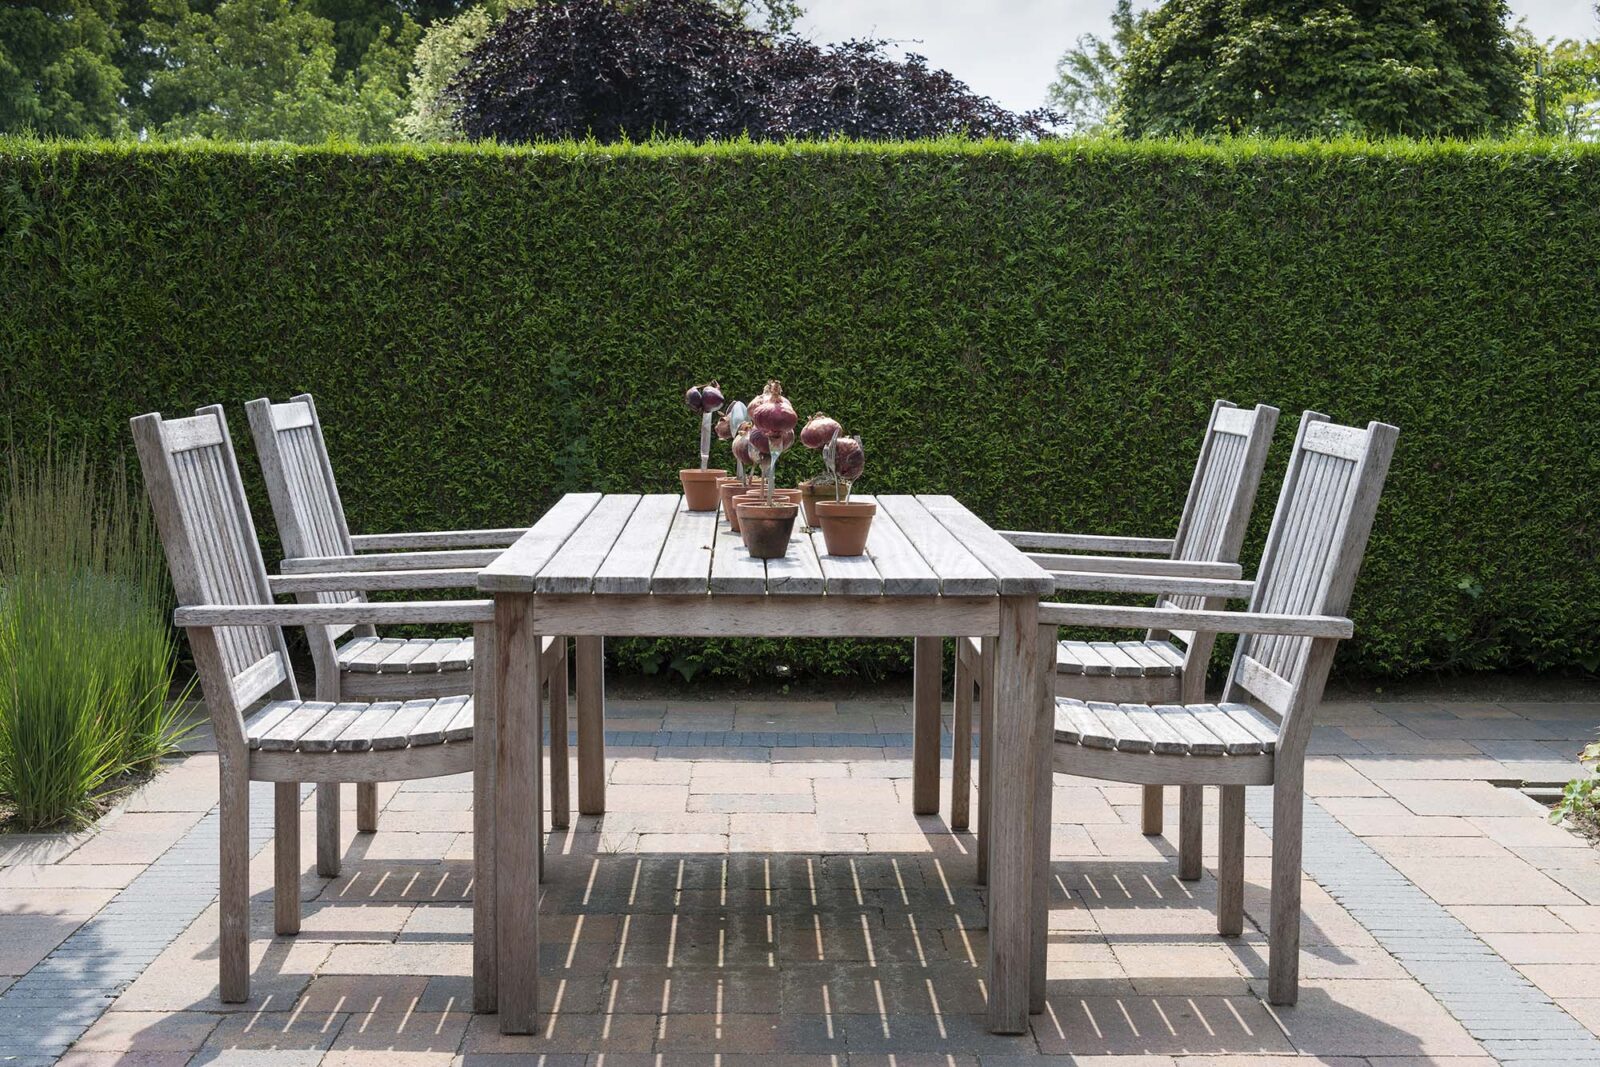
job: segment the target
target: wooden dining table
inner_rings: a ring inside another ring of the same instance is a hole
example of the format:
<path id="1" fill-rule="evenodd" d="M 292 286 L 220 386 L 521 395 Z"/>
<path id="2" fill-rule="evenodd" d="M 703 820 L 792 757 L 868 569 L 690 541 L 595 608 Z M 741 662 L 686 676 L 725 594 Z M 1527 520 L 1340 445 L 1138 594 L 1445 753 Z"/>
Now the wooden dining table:
<path id="1" fill-rule="evenodd" d="M 572 493 L 564 496 L 478 576 L 478 588 L 494 600 L 494 623 L 480 626 L 476 688 L 474 997 L 478 1010 L 498 1010 L 502 1033 L 538 1032 L 539 886 L 542 874 L 542 729 L 540 701 L 540 637 L 666 637 L 915 638 L 913 808 L 919 814 L 937 813 L 939 796 L 940 686 L 943 640 L 956 635 L 995 640 L 994 721 L 988 784 L 988 1022 L 995 1033 L 1024 1033 L 1030 1012 L 1043 1010 L 1048 821 L 1033 816 L 1049 809 L 1051 715 L 1046 686 L 1053 661 L 1054 629 L 1039 625 L 1038 600 L 1053 591 L 1053 578 L 953 497 L 941 495 L 876 496 L 878 509 L 863 557 L 828 556 L 820 532 L 795 527 L 786 557 L 754 559 L 717 512 L 690 512 L 679 495 Z"/>

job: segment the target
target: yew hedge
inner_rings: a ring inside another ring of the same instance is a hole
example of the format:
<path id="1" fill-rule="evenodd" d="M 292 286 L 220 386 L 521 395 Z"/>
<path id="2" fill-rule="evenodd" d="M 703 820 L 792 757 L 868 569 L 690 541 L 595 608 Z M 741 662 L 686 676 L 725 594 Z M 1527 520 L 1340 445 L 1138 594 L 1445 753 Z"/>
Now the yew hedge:
<path id="1" fill-rule="evenodd" d="M 379 149 L 0 143 L 0 415 L 15 442 L 85 439 L 105 459 L 126 458 L 128 416 L 225 402 L 248 476 L 256 478 L 240 404 L 253 396 L 316 393 L 356 531 L 525 523 L 565 490 L 671 490 L 695 451 L 695 429 L 680 400 L 685 385 L 716 376 L 738 397 L 777 375 L 804 414 L 824 408 L 864 436 L 871 462 L 862 490 L 953 492 L 998 525 L 1163 535 L 1172 528 L 1212 398 L 1284 408 L 1250 551 L 1260 545 L 1300 409 L 1398 423 L 1403 433 L 1354 607 L 1359 637 L 1344 648 L 1343 669 L 1377 677 L 1440 669 L 1600 667 L 1600 147 L 1548 144 L 968 143 Z M 632 642 L 616 651 L 625 666 L 728 674 L 885 672 L 909 661 L 900 643 Z M 787 480 L 805 474 L 809 457 L 779 466 Z"/>

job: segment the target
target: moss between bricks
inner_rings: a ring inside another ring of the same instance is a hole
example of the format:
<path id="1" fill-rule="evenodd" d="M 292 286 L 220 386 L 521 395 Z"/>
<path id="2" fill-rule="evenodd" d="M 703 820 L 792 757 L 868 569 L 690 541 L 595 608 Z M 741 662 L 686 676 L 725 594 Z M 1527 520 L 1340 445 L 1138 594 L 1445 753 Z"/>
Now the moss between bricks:
<path id="1" fill-rule="evenodd" d="M 1345 673 L 1389 677 L 1423 670 L 1600 666 L 1600 147 L 1562 144 L 977 143 L 389 148 L 46 144 L 0 140 L 0 416 L 17 442 L 86 437 L 106 460 L 131 460 L 125 420 L 137 412 L 227 404 L 271 561 L 277 553 L 239 405 L 253 396 L 316 392 L 356 531 L 526 523 L 565 490 L 670 491 L 696 448 L 680 402 L 685 384 L 716 376 L 739 398 L 780 376 L 804 415 L 823 408 L 863 435 L 872 460 L 862 491 L 950 491 L 998 526 L 1163 535 L 1172 529 L 1212 397 L 1285 409 L 1246 561 L 1258 551 L 1300 409 L 1401 425 L 1399 450 L 1353 609 L 1359 636 L 1341 651 Z M 617 643 L 621 666 L 754 677 L 782 664 L 797 673 L 879 675 L 910 663 L 902 643 L 733 641 Z M 815 457 L 793 455 L 779 469 L 788 484 L 815 472 Z"/>

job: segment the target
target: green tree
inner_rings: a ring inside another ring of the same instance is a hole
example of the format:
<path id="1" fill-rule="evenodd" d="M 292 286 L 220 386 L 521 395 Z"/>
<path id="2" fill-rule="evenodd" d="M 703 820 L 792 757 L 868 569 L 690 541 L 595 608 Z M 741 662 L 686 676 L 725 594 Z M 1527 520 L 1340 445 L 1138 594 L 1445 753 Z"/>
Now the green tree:
<path id="1" fill-rule="evenodd" d="M 1144 18 L 1128 52 L 1121 92 L 1125 130 L 1134 136 L 1250 132 L 1287 136 L 1360 135 L 1469 136 L 1510 129 L 1523 111 L 1523 78 L 1506 20 L 1507 0 L 1168 0 Z"/>
<path id="2" fill-rule="evenodd" d="M 462 136 L 455 118 L 455 104 L 446 90 L 465 66 L 469 53 L 485 39 L 499 16 L 486 5 L 467 9 L 453 18 L 437 21 L 426 30 L 414 54 L 406 107 L 395 123 L 395 131 L 407 140 L 422 142 L 452 140 Z"/>
<path id="3" fill-rule="evenodd" d="M 1515 31 L 1527 81 L 1525 127 L 1531 133 L 1580 139 L 1600 138 L 1600 40 L 1538 40 L 1520 23 Z M 1594 10 L 1600 21 L 1600 3 Z"/>
<path id="4" fill-rule="evenodd" d="M 43 135 L 76 137 L 124 135 L 129 129 L 121 97 L 125 85 L 116 60 L 122 42 L 117 30 L 118 0 L 45 0 L 41 2 L 0 6 L 0 133 L 34 132 Z"/>
<path id="5" fill-rule="evenodd" d="M 797 22 L 805 14 L 801 4 L 795 0 L 716 0 L 720 6 L 749 25 L 776 35 L 792 33 Z"/>
<path id="6" fill-rule="evenodd" d="M 1135 32 L 1135 21 L 1130 0 L 1118 0 L 1111 17 L 1112 33 L 1108 38 L 1086 33 L 1057 61 L 1056 78 L 1047 91 L 1046 104 L 1063 115 L 1074 132 L 1095 133 L 1115 128 L 1119 123 L 1119 88 L 1126 51 Z"/>
<path id="7" fill-rule="evenodd" d="M 190 8 L 185 0 L 155 0 L 157 18 L 146 22 L 143 31 L 164 62 L 151 76 L 149 107 L 161 134 L 252 140 L 264 138 L 313 143 L 333 136 L 356 140 L 386 140 L 403 103 L 405 70 L 419 31 L 407 20 L 398 36 L 384 28 L 354 71 L 341 77 L 337 71 L 333 23 L 315 14 L 307 0 L 221 0 L 210 13 Z"/>

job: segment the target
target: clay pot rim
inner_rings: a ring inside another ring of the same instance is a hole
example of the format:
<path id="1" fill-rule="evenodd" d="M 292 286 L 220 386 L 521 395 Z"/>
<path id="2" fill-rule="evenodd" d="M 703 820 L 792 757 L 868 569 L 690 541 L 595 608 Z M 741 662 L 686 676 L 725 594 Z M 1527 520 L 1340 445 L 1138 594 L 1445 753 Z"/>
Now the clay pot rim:
<path id="1" fill-rule="evenodd" d="M 770 505 L 763 502 L 742 502 L 736 501 L 736 506 L 746 511 L 775 512 L 786 512 L 792 514 L 797 512 L 800 505 L 794 502 L 778 502 Z"/>
<path id="2" fill-rule="evenodd" d="M 685 468 L 680 470 L 680 479 L 689 480 L 707 480 L 713 478 L 729 477 L 726 471 L 714 469 L 702 470 L 698 468 Z"/>
<path id="3" fill-rule="evenodd" d="M 850 512 L 875 512 L 878 503 L 871 501 L 845 501 L 819 500 L 815 505 L 821 515 L 825 509 L 832 513 L 837 510 L 846 510 Z"/>

